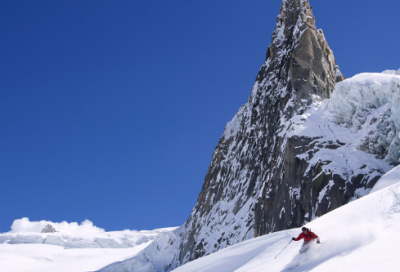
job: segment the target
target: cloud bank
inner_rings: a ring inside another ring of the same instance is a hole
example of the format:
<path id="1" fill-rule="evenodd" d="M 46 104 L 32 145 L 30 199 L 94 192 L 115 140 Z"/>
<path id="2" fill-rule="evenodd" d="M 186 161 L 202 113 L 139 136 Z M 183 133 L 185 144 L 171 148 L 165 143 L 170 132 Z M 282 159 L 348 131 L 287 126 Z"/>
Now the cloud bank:
<path id="1" fill-rule="evenodd" d="M 69 223 L 65 221 L 60 223 L 42 220 L 43 221 L 30 221 L 28 217 L 23 217 L 25 218 L 15 220 L 11 226 L 11 233 L 26 232 L 31 232 L 40 233 L 46 225 L 50 224 L 59 232 L 63 234 L 70 235 L 85 235 L 104 233 L 105 230 L 96 226 L 94 226 L 92 222 L 88 220 L 83 221 L 79 225 L 77 222 L 73 222 Z"/>

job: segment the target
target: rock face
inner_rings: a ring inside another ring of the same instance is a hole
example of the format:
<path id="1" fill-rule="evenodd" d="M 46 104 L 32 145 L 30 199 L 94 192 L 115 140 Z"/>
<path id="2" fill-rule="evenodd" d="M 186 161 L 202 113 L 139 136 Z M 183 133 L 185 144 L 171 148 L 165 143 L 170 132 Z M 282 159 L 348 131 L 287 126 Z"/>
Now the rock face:
<path id="1" fill-rule="evenodd" d="M 286 137 L 292 126 L 289 121 L 296 115 L 302 115 L 310 106 L 315 95 L 322 99 L 330 98 L 336 83 L 344 79 L 337 65 L 332 51 L 329 47 L 322 31 L 316 28 L 313 13 L 308 1 L 292 0 L 284 0 L 281 9 L 265 61 L 258 74 L 248 102 L 241 108 L 232 121 L 228 124 L 215 152 L 197 203 L 187 223 L 181 246 L 180 262 L 186 262 L 238 242 L 274 231 L 300 226 L 313 215 L 317 216 L 346 203 L 355 193 L 349 191 L 348 196 L 332 193 L 340 197 L 330 208 L 320 205 L 317 210 L 313 201 L 332 176 L 321 176 L 317 185 L 312 181 L 321 171 L 317 165 L 313 171 L 305 172 L 309 166 L 306 160 L 301 160 L 295 157 L 301 153 L 312 152 L 318 144 L 314 138 Z M 330 148 L 335 149 L 341 145 L 337 143 L 330 143 Z M 309 195 L 314 187 L 314 195 Z"/>

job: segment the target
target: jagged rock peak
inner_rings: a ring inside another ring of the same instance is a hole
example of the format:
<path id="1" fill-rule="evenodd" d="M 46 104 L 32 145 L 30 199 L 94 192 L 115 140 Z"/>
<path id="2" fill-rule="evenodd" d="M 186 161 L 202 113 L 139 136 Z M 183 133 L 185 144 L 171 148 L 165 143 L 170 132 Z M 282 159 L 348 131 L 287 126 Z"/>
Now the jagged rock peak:
<path id="1" fill-rule="evenodd" d="M 283 0 L 280 12 L 277 18 L 276 26 L 272 36 L 272 42 L 267 51 L 267 57 L 256 78 L 256 84 L 249 101 L 257 104 L 257 97 L 267 90 L 270 94 L 283 98 L 293 93 L 298 98 L 294 101 L 294 107 L 289 109 L 289 116 L 294 109 L 298 114 L 311 104 L 311 96 L 315 94 L 323 98 L 330 98 L 336 82 L 342 81 L 344 77 L 341 73 L 335 59 L 332 51 L 328 45 L 326 39 L 322 30 L 317 30 L 315 23 L 315 19 L 309 1 L 295 0 Z M 262 85 L 267 88 L 257 88 Z"/>
<path id="2" fill-rule="evenodd" d="M 290 205 L 294 195 L 281 185 L 290 184 L 293 188 L 304 182 L 310 182 L 300 176 L 293 180 L 288 180 L 285 171 L 296 171 L 296 169 L 284 169 L 296 159 L 288 143 L 287 133 L 291 130 L 292 117 L 301 114 L 309 108 L 315 95 L 322 99 L 330 97 L 336 82 L 344 79 L 322 32 L 315 27 L 315 19 L 308 1 L 292 0 L 284 0 L 280 10 L 265 61 L 258 74 L 249 99 L 226 127 L 223 135 L 215 151 L 199 197 L 190 217 L 186 223 L 180 247 L 179 263 L 185 263 L 228 246 L 269 232 L 297 226 L 303 223 L 298 203 Z M 293 213 L 284 220 L 279 220 L 279 212 L 282 208 Z M 302 145 L 294 140 L 291 144 Z"/>

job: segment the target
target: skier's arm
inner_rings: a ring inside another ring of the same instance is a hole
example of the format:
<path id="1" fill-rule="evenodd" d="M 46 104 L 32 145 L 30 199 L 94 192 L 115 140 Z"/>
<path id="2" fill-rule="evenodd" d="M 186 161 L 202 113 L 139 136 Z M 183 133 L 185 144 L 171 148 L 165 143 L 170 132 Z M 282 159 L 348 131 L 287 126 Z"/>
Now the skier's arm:
<path id="1" fill-rule="evenodd" d="M 298 237 L 293 239 L 295 241 L 299 241 L 300 240 L 304 237 L 303 233 L 301 233 Z"/>
<path id="2" fill-rule="evenodd" d="M 320 239 L 315 233 L 311 232 L 311 234 L 312 238 L 317 240 L 318 243 L 320 243 Z"/>

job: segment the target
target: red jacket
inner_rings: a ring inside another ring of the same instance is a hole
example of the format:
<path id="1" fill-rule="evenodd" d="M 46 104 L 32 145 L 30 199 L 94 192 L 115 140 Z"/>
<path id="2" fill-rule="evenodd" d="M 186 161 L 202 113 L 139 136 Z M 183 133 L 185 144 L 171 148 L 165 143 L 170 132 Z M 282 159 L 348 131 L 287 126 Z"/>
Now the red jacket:
<path id="1" fill-rule="evenodd" d="M 306 234 L 302 233 L 294 240 L 297 241 L 298 241 L 304 238 L 304 242 L 307 243 L 311 242 L 313 239 L 317 239 L 319 237 L 316 234 L 310 231 L 309 230 Z"/>

